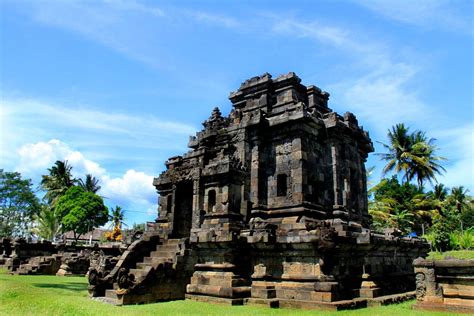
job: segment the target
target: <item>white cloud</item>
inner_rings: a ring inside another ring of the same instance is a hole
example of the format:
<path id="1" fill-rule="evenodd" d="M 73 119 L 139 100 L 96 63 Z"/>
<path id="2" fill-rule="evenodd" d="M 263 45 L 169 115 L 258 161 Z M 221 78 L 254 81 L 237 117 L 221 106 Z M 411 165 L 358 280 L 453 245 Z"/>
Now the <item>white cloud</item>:
<path id="1" fill-rule="evenodd" d="M 146 220 L 152 220 L 157 214 L 157 194 L 155 189 L 152 184 L 153 176 L 140 171 L 130 169 L 125 171 L 123 175 L 116 177 L 111 176 L 105 168 L 101 167 L 98 163 L 86 158 L 82 153 L 69 147 L 66 143 L 56 139 L 46 142 L 42 142 L 26 144 L 20 148 L 18 152 L 20 159 L 16 170 L 20 172 L 27 177 L 33 178 L 34 182 L 39 183 L 42 174 L 46 174 L 48 169 L 58 160 L 67 160 L 69 165 L 73 167 L 72 171 L 74 178 L 83 178 L 87 174 L 91 174 L 100 180 L 99 184 L 102 188 L 98 193 L 105 198 L 105 202 L 110 206 L 120 205 L 126 212 L 128 222 L 138 222 Z"/>
<path id="2" fill-rule="evenodd" d="M 280 16 L 271 15 L 270 18 L 272 21 L 272 30 L 274 33 L 300 37 L 305 37 L 314 39 L 322 42 L 331 44 L 335 46 L 344 47 L 350 46 L 353 48 L 360 49 L 363 47 L 352 41 L 348 38 L 349 32 L 340 28 L 328 25 L 321 24 L 315 21 L 307 22 L 302 21 L 291 18 L 284 18 Z"/>
<path id="3" fill-rule="evenodd" d="M 103 196 L 109 205 L 121 205 L 125 211 L 125 218 L 128 223 L 136 222 L 151 221 L 157 217 L 157 207 L 158 195 L 152 183 L 154 177 L 145 173 L 131 169 L 125 172 L 121 177 L 112 177 L 105 175 L 101 177 L 102 188 L 99 194 Z"/>
<path id="4" fill-rule="evenodd" d="M 243 26 L 238 20 L 231 17 L 223 15 L 208 13 L 210 12 L 194 11 L 184 11 L 185 15 L 187 15 L 195 19 L 196 21 L 205 23 L 224 27 L 232 29 L 237 29 Z"/>
<path id="5" fill-rule="evenodd" d="M 413 65 L 402 63 L 392 63 L 387 60 L 385 65 L 378 69 L 372 70 L 364 76 L 347 80 L 334 85 L 330 89 L 335 92 L 337 102 L 347 106 L 364 122 L 370 123 L 371 131 L 378 133 L 385 132 L 388 127 L 401 122 L 409 123 L 418 122 L 418 118 L 422 116 L 426 111 L 427 107 L 419 98 L 415 91 L 409 90 L 409 85 L 416 75 L 417 71 Z"/>
<path id="6" fill-rule="evenodd" d="M 37 178 L 53 165 L 56 160 L 67 160 L 69 165 L 73 166 L 73 176 L 77 177 L 81 177 L 86 174 L 91 174 L 96 177 L 99 177 L 105 174 L 105 170 L 96 162 L 86 159 L 82 153 L 76 150 L 72 150 L 68 145 L 56 139 L 53 139 L 47 142 L 42 142 L 25 144 L 18 150 L 19 160 L 16 170 L 29 177 Z"/>
<path id="7" fill-rule="evenodd" d="M 101 194 L 110 199 L 119 201 L 124 199 L 133 201 L 136 203 L 154 202 L 157 198 L 157 194 L 155 189 L 152 184 L 153 180 L 153 176 L 148 175 L 143 172 L 140 172 L 132 169 L 126 171 L 122 177 L 112 178 L 106 175 L 102 177 L 104 185 Z"/>
<path id="8" fill-rule="evenodd" d="M 202 25 L 204 24 L 238 30 L 243 26 L 237 19 L 225 15 L 195 10 L 190 10 L 179 8 L 173 11 L 167 12 L 160 8 L 137 1 L 111 0 L 89 2 L 79 1 L 32 1 L 23 3 L 25 11 L 29 13 L 33 20 L 39 23 L 71 31 L 100 44 L 129 58 L 140 62 L 153 68 L 161 70 L 175 70 L 171 64 L 171 58 L 163 54 L 163 45 L 170 45 L 170 42 L 161 42 L 160 32 L 170 28 L 179 23 L 189 23 L 190 19 Z"/>
<path id="9" fill-rule="evenodd" d="M 0 99 L 0 107 L 2 111 L 2 134 L 0 148 L 2 164 L 6 167 L 7 163 L 18 159 L 15 154 L 15 150 L 27 143 L 37 143 L 47 139 L 59 139 L 82 147 L 90 151 L 94 148 L 95 157 L 102 156 L 109 157 L 120 156 L 121 160 L 131 157 L 135 160 L 140 158 L 139 152 L 143 150 L 182 151 L 186 149 L 187 136 L 194 134 L 196 130 L 195 127 L 177 122 L 163 120 L 152 115 L 135 115 L 102 111 L 81 107 L 72 107 L 65 105 L 58 106 L 45 102 L 29 99 L 4 97 Z M 44 150 L 44 160 L 51 154 L 47 146 L 36 146 L 34 150 Z M 42 164 L 39 160 L 36 164 Z M 22 149 L 26 151 L 33 149 Z"/>
<path id="10" fill-rule="evenodd" d="M 167 67 L 166 62 L 162 62 L 158 56 L 158 51 L 148 52 L 145 48 L 147 43 L 142 39 L 151 34 L 142 28 L 144 21 L 154 22 L 166 16 L 162 9 L 134 1 L 105 1 L 89 2 L 81 1 L 42 1 L 20 2 L 36 22 L 46 25 L 57 27 L 78 33 L 84 37 L 97 42 L 132 59 L 139 61 L 154 68 L 162 69 Z"/>
<path id="11" fill-rule="evenodd" d="M 5 117 L 2 119 L 9 120 L 12 116 L 22 120 L 27 120 L 32 117 L 40 123 L 54 124 L 68 127 L 125 134 L 131 134 L 130 128 L 139 128 L 145 130 L 150 128 L 156 130 L 166 130 L 170 129 L 176 133 L 185 134 L 189 134 L 194 132 L 196 128 L 182 123 L 162 120 L 152 115 L 142 116 L 128 114 L 115 112 L 105 112 L 79 106 L 72 107 L 67 105 L 57 105 L 37 100 L 26 98 L 10 98 L 4 97 L 0 99 L 0 106 Z"/>
<path id="12" fill-rule="evenodd" d="M 102 2 L 111 8 L 122 11 L 128 11 L 126 10 L 137 11 L 149 15 L 157 17 L 164 17 L 165 13 L 162 9 L 155 6 L 148 6 L 140 2 L 132 0 L 103 0 Z M 96 1 L 99 3 L 102 1 Z"/>
<path id="13" fill-rule="evenodd" d="M 472 28 L 472 9 L 473 11 L 472 1 L 466 1 L 467 8 L 461 5 L 463 4 L 445 0 L 418 0 L 414 1 L 408 0 L 354 0 L 354 2 L 389 19 L 403 23 L 420 27 L 427 29 L 440 29 L 452 31 L 461 31 L 473 35 L 474 31 Z M 468 10 L 463 13 L 463 8 Z"/>

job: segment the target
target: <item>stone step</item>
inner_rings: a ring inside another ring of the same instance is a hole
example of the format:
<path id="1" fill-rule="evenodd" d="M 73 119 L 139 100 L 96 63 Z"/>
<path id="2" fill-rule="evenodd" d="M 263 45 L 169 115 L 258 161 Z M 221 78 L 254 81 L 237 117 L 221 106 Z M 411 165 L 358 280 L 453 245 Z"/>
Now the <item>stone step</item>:
<path id="1" fill-rule="evenodd" d="M 182 242 L 181 239 L 168 239 L 163 241 L 163 245 L 177 245 L 181 243 Z"/>
<path id="2" fill-rule="evenodd" d="M 157 251 L 153 251 L 150 253 L 150 257 L 155 257 L 168 258 L 172 258 L 176 257 L 177 253 L 178 255 L 179 253 L 175 251 L 169 251 L 155 250 Z"/>
<path id="3" fill-rule="evenodd" d="M 146 276 L 152 267 L 153 266 L 144 266 L 144 267 L 140 269 L 141 268 L 130 269 L 129 272 L 135 276 L 135 280 L 142 279 Z"/>
<path id="4" fill-rule="evenodd" d="M 171 258 L 152 257 L 151 257 L 145 257 L 142 263 L 146 264 L 147 265 L 154 264 L 154 265 L 165 262 L 173 262 L 175 261 Z M 138 266 L 139 263 L 137 263 L 137 268 Z"/>
<path id="5" fill-rule="evenodd" d="M 117 294 L 116 293 L 115 289 L 107 289 L 105 293 L 105 297 L 110 298 L 108 299 L 113 299 L 117 300 L 118 298 Z"/>
<path id="6" fill-rule="evenodd" d="M 141 262 L 136 264 L 136 268 L 139 269 L 145 269 L 148 267 L 152 268 L 151 267 L 155 268 L 159 265 L 163 263 L 168 262 L 172 264 L 173 262 L 174 261 L 170 260 L 159 258 L 158 257 L 156 261 L 148 262 Z"/>
<path id="7" fill-rule="evenodd" d="M 179 245 L 171 244 L 165 244 L 161 245 L 157 245 L 156 250 L 159 251 L 159 250 L 164 251 L 179 251 L 180 249 Z"/>
<path id="8" fill-rule="evenodd" d="M 117 306 L 121 306 L 122 304 L 120 300 L 112 299 L 113 298 L 108 298 L 104 296 L 100 296 L 102 297 L 94 297 L 92 298 L 93 300 L 108 304 Z"/>
<path id="9" fill-rule="evenodd" d="M 153 263 L 149 263 L 141 262 L 136 264 L 136 269 L 138 269 L 142 270 L 149 266 L 152 267 L 153 267 Z"/>

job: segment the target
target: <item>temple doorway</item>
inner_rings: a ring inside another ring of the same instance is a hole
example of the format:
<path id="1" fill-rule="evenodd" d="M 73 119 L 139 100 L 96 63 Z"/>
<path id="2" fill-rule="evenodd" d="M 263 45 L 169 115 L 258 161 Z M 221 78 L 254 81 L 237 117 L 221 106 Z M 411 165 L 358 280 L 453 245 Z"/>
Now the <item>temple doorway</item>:
<path id="1" fill-rule="evenodd" d="M 172 238 L 182 238 L 189 237 L 192 223 L 192 212 L 193 190 L 193 185 L 192 181 L 183 181 L 177 185 L 176 189 L 175 198 L 175 206 L 173 226 Z"/>

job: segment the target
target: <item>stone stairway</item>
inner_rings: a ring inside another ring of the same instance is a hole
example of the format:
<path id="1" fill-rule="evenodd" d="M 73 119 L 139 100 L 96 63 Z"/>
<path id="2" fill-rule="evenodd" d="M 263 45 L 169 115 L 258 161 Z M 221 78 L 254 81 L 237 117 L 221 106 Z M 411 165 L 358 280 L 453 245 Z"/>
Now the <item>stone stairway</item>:
<path id="1" fill-rule="evenodd" d="M 151 252 L 127 271 L 122 270 L 113 284 L 113 288 L 105 290 L 105 297 L 100 298 L 99 300 L 118 305 L 138 304 L 169 300 L 180 299 L 184 299 L 186 285 L 190 277 L 190 272 L 187 276 L 184 257 L 189 252 L 186 248 L 187 239 L 167 239 L 158 244 L 155 250 Z"/>

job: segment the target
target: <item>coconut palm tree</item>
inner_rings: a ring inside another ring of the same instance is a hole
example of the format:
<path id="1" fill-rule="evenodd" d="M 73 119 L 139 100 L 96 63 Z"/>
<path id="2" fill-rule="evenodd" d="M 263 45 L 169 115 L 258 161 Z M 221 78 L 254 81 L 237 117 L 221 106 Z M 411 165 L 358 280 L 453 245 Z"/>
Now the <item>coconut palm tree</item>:
<path id="1" fill-rule="evenodd" d="M 97 193 L 101 188 L 102 187 L 98 184 L 99 182 L 99 180 L 91 175 L 92 174 L 87 174 L 85 180 L 81 179 L 78 180 L 78 185 L 86 191 L 88 192 Z"/>
<path id="2" fill-rule="evenodd" d="M 115 206 L 115 208 L 111 208 L 110 210 L 111 214 L 109 215 L 109 219 L 112 223 L 112 226 L 115 227 L 121 228 L 122 225 L 125 225 L 124 221 L 123 223 L 124 217 L 124 215 L 125 211 L 119 206 Z"/>
<path id="3" fill-rule="evenodd" d="M 428 195 L 433 199 L 435 199 L 441 202 L 445 201 L 448 195 L 448 190 L 445 186 L 444 184 L 440 183 L 441 184 L 437 184 L 433 187 L 433 191 L 429 192 Z"/>
<path id="4" fill-rule="evenodd" d="M 468 194 L 469 190 L 464 188 L 464 186 L 459 186 L 457 187 L 453 187 L 451 190 L 451 194 L 449 198 L 455 205 L 455 206 L 459 213 L 460 213 L 465 209 L 469 207 L 470 207 L 469 198 Z"/>
<path id="5" fill-rule="evenodd" d="M 414 215 L 408 210 L 403 210 L 395 209 L 393 213 L 391 215 L 390 213 L 391 221 L 394 225 L 393 227 L 403 233 L 408 233 L 411 231 L 414 224 L 413 219 Z"/>
<path id="6" fill-rule="evenodd" d="M 71 174 L 72 166 L 68 165 L 67 161 L 59 161 L 58 159 L 52 167 L 48 169 L 49 175 L 42 175 L 41 188 L 46 191 L 45 198 L 50 206 L 54 207 L 59 199 L 70 187 L 74 186 L 77 181 Z"/>
<path id="7" fill-rule="evenodd" d="M 425 132 L 417 131 L 409 133 L 409 128 L 402 123 L 393 126 L 388 132 L 387 136 L 389 140 L 389 144 L 381 143 L 388 153 L 378 153 L 382 160 L 388 161 L 383 170 L 383 174 L 394 171 L 396 174 L 403 173 L 404 182 L 409 182 L 415 178 L 419 188 L 422 191 L 424 182 L 428 181 L 431 183 L 436 182 L 436 174 L 440 174 L 445 170 L 438 162 L 446 159 L 436 155 L 437 148 L 434 143 L 435 139 L 431 138 L 427 138 Z"/>
<path id="8" fill-rule="evenodd" d="M 55 237 L 60 233 L 61 228 L 61 224 L 59 219 L 54 210 L 48 205 L 42 205 L 42 208 L 39 214 L 35 219 L 36 225 L 33 229 L 33 233 L 47 240 L 54 241 Z"/>
<path id="9" fill-rule="evenodd" d="M 388 227 L 393 227 L 393 224 L 391 220 L 391 215 L 397 203 L 394 199 L 390 198 L 382 198 L 382 199 L 371 201 L 369 201 L 369 214 L 372 216 L 373 220 L 372 224 L 374 229 L 379 230 Z"/>
<path id="10" fill-rule="evenodd" d="M 410 147 L 410 136 L 408 132 L 409 128 L 402 123 L 392 126 L 392 129 L 388 131 L 387 136 L 389 140 L 389 144 L 380 143 L 387 151 L 387 153 L 377 153 L 381 158 L 383 160 L 387 161 L 386 165 L 383 169 L 383 175 L 395 171 L 395 173 L 406 173 L 409 166 Z"/>
<path id="11" fill-rule="evenodd" d="M 446 169 L 439 164 L 439 161 L 446 160 L 446 159 L 435 154 L 437 149 L 435 143 L 434 145 L 435 139 L 432 138 L 428 139 L 423 131 L 417 131 L 410 135 L 411 149 L 409 164 L 407 171 L 407 175 L 408 181 L 416 178 L 418 186 L 421 190 L 423 188 L 423 184 L 426 180 L 433 184 L 436 180 L 435 174 L 440 174 Z"/>

